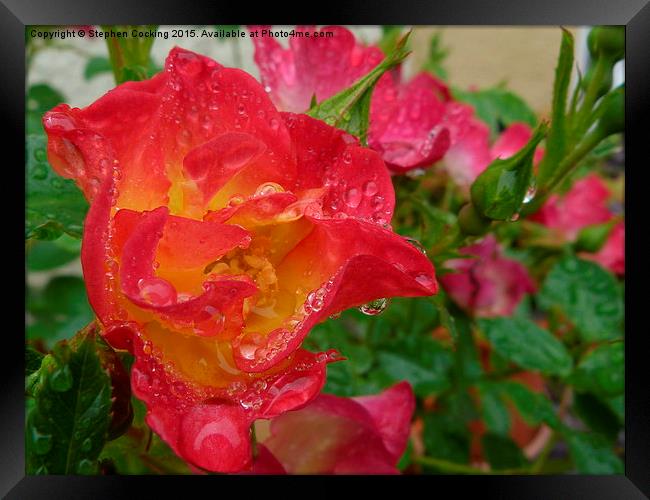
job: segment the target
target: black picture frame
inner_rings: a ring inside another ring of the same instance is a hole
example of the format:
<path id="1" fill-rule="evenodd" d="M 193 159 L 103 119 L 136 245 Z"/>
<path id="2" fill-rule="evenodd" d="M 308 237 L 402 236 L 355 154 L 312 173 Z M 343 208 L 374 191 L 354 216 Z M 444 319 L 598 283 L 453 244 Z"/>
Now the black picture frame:
<path id="1" fill-rule="evenodd" d="M 4 134 L 5 148 L 15 150 L 13 169 L 6 163 L 3 175 L 22 171 L 16 165 L 24 164 L 25 25 L 46 25 L 47 24 L 225 24 L 246 21 L 250 24 L 264 23 L 288 24 L 311 22 L 317 24 L 423 24 L 423 25 L 626 25 L 626 258 L 629 271 L 626 278 L 626 429 L 625 474 L 611 476 L 418 476 L 357 478 L 374 486 L 396 486 L 405 492 L 414 483 L 425 491 L 439 492 L 441 486 L 456 497 L 474 493 L 482 498 L 647 498 L 650 495 L 650 392 L 646 384 L 648 351 L 641 343 L 647 334 L 639 313 L 645 298 L 643 292 L 635 293 L 647 281 L 648 261 L 643 258 L 643 231 L 635 230 L 645 224 L 642 170 L 647 169 L 647 155 L 642 155 L 648 142 L 647 128 L 643 125 L 650 110 L 650 0 L 437 0 L 436 2 L 410 1 L 390 2 L 385 0 L 373 2 L 327 1 L 328 10 L 309 15 L 296 9 L 290 16 L 281 16 L 276 3 L 237 4 L 223 2 L 193 1 L 192 3 L 167 0 L 127 2 L 123 0 L 2 0 L 0 4 L 0 90 L 3 97 L 3 121 L 10 126 Z M 210 481 L 205 487 L 216 489 L 228 484 L 241 491 L 252 492 L 256 485 L 289 491 L 285 482 L 314 480 L 329 482 L 326 488 L 331 494 L 357 479 L 348 477 L 251 477 L 251 476 L 166 477 L 108 476 L 24 476 L 24 340 L 15 329 L 6 327 L 2 339 L 4 359 L 0 363 L 2 420 L 0 425 L 0 495 L 10 499 L 53 498 L 129 498 L 141 495 L 135 489 L 144 488 L 144 497 L 159 497 L 159 491 L 171 496 L 187 495 L 189 481 Z M 5 303 L 5 318 L 18 313 L 21 298 L 15 293 Z M 7 238 L 19 243 L 17 210 L 7 210 L 4 223 L 15 224 L 16 236 Z M 21 196 L 14 183 L 5 177 L 5 190 Z M 12 193 L 6 192 L 5 204 Z"/>

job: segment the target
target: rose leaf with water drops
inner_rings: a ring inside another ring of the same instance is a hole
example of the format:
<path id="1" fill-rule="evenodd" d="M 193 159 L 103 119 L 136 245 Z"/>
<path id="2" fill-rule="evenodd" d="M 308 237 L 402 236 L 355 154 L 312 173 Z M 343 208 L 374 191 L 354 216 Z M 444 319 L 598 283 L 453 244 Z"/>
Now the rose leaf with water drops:
<path id="1" fill-rule="evenodd" d="M 538 296 L 539 305 L 545 310 L 558 309 L 565 313 L 571 323 L 575 325 L 582 339 L 587 342 L 615 339 L 622 335 L 624 303 L 620 289 L 614 276 L 598 264 L 571 256 L 568 256 L 557 262 L 550 271 Z"/>
<path id="2" fill-rule="evenodd" d="M 34 238 L 42 240 L 51 240 L 56 239 L 64 233 L 77 238 L 81 237 L 84 218 L 88 208 L 88 204 L 82 194 L 73 181 L 61 177 L 52 171 L 48 163 L 46 149 L 47 139 L 42 135 L 29 135 L 26 142 L 26 192 L 27 198 L 26 202 L 25 239 Z"/>
<path id="3" fill-rule="evenodd" d="M 43 360 L 40 368 L 35 375 L 36 379 L 33 389 L 35 404 L 28 413 L 26 428 L 26 466 L 28 474 L 93 474 L 97 472 L 97 459 L 105 442 L 111 419 L 111 379 L 102 366 L 97 350 L 95 326 L 91 325 L 74 337 L 70 342 L 62 341 Z"/>

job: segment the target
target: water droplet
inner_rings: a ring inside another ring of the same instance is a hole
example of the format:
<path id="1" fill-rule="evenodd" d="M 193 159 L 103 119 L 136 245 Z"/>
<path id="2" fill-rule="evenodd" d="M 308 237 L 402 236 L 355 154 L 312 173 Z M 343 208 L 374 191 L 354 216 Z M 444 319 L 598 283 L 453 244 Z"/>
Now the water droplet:
<path id="1" fill-rule="evenodd" d="M 33 170 L 32 176 L 34 180 L 42 180 L 46 178 L 48 173 L 47 167 L 41 164 L 37 164 Z"/>
<path id="2" fill-rule="evenodd" d="M 62 188 L 64 184 L 62 179 L 58 177 L 53 177 L 50 182 L 51 182 L 52 187 L 56 189 L 60 189 Z"/>
<path id="3" fill-rule="evenodd" d="M 230 198 L 228 202 L 228 206 L 233 207 L 234 207 L 241 204 L 245 201 L 244 197 L 240 195 L 235 195 Z"/>
<path id="4" fill-rule="evenodd" d="M 53 390 L 59 392 L 64 392 L 68 391 L 72 387 L 73 379 L 71 371 L 68 365 L 64 365 L 63 367 L 58 368 L 51 374 L 50 379 L 50 385 Z"/>
<path id="5" fill-rule="evenodd" d="M 237 346 L 238 353 L 244 358 L 250 360 L 254 359 L 257 351 L 265 345 L 265 336 L 258 332 L 251 332 L 244 335 Z"/>
<path id="6" fill-rule="evenodd" d="M 96 469 L 95 464 L 91 461 L 87 459 L 83 459 L 77 464 L 76 471 L 78 474 L 89 475 L 94 474 Z"/>
<path id="7" fill-rule="evenodd" d="M 369 181 L 365 183 L 363 187 L 363 191 L 365 196 L 370 197 L 374 195 L 378 192 L 378 188 L 377 184 L 373 181 Z"/>
<path id="8" fill-rule="evenodd" d="M 279 122 L 276 118 L 272 118 L 269 123 L 270 128 L 275 131 L 276 130 L 278 130 L 279 126 Z"/>
<path id="9" fill-rule="evenodd" d="M 175 288 L 165 279 L 153 277 L 155 278 L 143 278 L 138 281 L 138 285 L 141 297 L 152 305 L 159 306 L 167 306 L 176 302 L 177 296 Z"/>
<path id="10" fill-rule="evenodd" d="M 425 287 L 430 288 L 433 284 L 433 278 L 430 276 L 426 274 L 419 274 L 419 275 L 415 277 L 415 281 L 419 283 L 421 285 Z"/>
<path id="11" fill-rule="evenodd" d="M 92 446 L 92 442 L 90 438 L 86 438 L 83 442 L 81 446 L 82 451 L 87 452 L 89 452 L 90 451 Z"/>
<path id="12" fill-rule="evenodd" d="M 384 205 L 384 199 L 382 196 L 378 195 L 372 199 L 371 204 L 372 208 L 377 211 L 382 209 Z"/>
<path id="13" fill-rule="evenodd" d="M 47 157 L 46 151 L 42 148 L 39 148 L 34 151 L 34 156 L 37 161 L 42 162 L 46 161 Z"/>
<path id="14" fill-rule="evenodd" d="M 362 195 L 359 189 L 355 188 L 351 188 L 346 191 L 345 196 L 345 203 L 351 208 L 357 208 L 360 204 L 362 199 Z"/>
<path id="15" fill-rule="evenodd" d="M 261 392 L 267 388 L 267 383 L 265 380 L 259 379 L 261 380 L 257 380 L 253 385 L 253 389 L 257 392 Z"/>
<path id="16" fill-rule="evenodd" d="M 390 302 L 390 298 L 380 298 L 372 301 L 359 307 L 359 309 L 362 313 L 366 315 L 373 316 L 381 314 L 388 306 Z"/>
<path id="17" fill-rule="evenodd" d="M 350 164 L 352 160 L 351 155 L 348 151 L 347 151 L 343 153 L 342 158 L 343 162 L 346 164 Z"/>
<path id="18" fill-rule="evenodd" d="M 535 182 L 528 187 L 525 196 L 522 203 L 526 204 L 530 203 L 534 198 L 536 194 L 537 188 L 535 184 Z"/>
<path id="19" fill-rule="evenodd" d="M 240 404 L 244 409 L 249 410 L 258 410 L 262 405 L 263 401 L 261 397 L 257 396 L 250 396 L 246 398 L 241 400 Z"/>
<path id="20" fill-rule="evenodd" d="M 228 387 L 227 391 L 229 395 L 233 396 L 236 395 L 241 394 L 246 391 L 246 386 L 243 382 L 239 381 L 233 381 Z"/>
<path id="21" fill-rule="evenodd" d="M 35 452 L 40 455 L 43 455 L 49 452 L 52 447 L 53 440 L 51 435 L 39 432 L 36 428 L 32 427 L 31 433 L 31 437 L 34 449 Z"/>
<path id="22" fill-rule="evenodd" d="M 284 192 L 284 190 L 282 186 L 276 183 L 270 182 L 266 182 L 268 183 L 264 183 L 257 187 L 254 196 L 266 196 L 272 194 Z"/>
<path id="23" fill-rule="evenodd" d="M 319 294 L 320 289 L 319 291 L 313 291 L 307 296 L 307 300 L 305 305 L 309 307 L 310 312 L 317 312 L 321 310 L 324 304 L 324 299 L 323 301 L 324 294 Z"/>
<path id="24" fill-rule="evenodd" d="M 406 241 L 417 248 L 422 254 L 426 255 L 426 250 L 420 241 L 414 238 L 410 237 L 405 237 Z"/>
<path id="25" fill-rule="evenodd" d="M 521 215 L 517 212 L 511 216 L 509 220 L 510 222 L 514 222 L 518 220 L 520 216 Z"/>

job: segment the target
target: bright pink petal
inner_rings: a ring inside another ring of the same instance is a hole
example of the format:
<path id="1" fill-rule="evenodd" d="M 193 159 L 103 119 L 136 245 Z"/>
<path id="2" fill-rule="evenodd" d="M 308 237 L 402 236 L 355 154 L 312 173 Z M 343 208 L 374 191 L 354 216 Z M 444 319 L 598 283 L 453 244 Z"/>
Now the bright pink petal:
<path id="1" fill-rule="evenodd" d="M 348 399 L 323 394 L 301 410 L 285 413 L 271 421 L 271 436 L 262 442 L 288 473 L 305 473 L 316 474 L 331 473 L 354 474 L 384 474 L 397 473 L 396 464 L 405 447 L 415 403 L 413 394 L 400 384 L 376 396 Z"/>
<path id="2" fill-rule="evenodd" d="M 447 107 L 443 124 L 450 132 L 450 146 L 444 157 L 444 164 L 449 174 L 457 185 L 468 188 L 471 184 L 492 160 L 489 144 L 489 129 L 487 125 L 475 118 L 473 109 L 468 105 L 455 102 L 449 102 Z"/>
<path id="3" fill-rule="evenodd" d="M 612 230 L 606 242 L 600 250 L 594 254 L 583 254 L 582 257 L 592 260 L 597 262 L 614 273 L 621 276 L 625 276 L 625 226 L 624 222 L 619 222 Z"/>
<path id="4" fill-rule="evenodd" d="M 536 287 L 525 267 L 517 261 L 503 257 L 494 237 L 490 235 L 479 243 L 459 250 L 464 254 L 475 257 L 471 259 L 453 259 L 447 262 L 446 266 L 457 271 L 440 276 L 440 281 L 453 300 L 462 308 L 478 317 L 506 316 L 512 314 L 525 294 L 534 292 Z"/>
<path id="5" fill-rule="evenodd" d="M 445 111 L 445 105 L 439 96 L 436 80 L 426 73 L 421 73 L 405 85 L 397 83 L 391 74 L 384 75 L 373 92 L 370 113 L 369 145 L 379 152 L 393 171 L 400 173 L 419 167 L 428 166 L 441 158 L 449 148 L 450 142 L 449 131 L 441 124 Z"/>
<path id="6" fill-rule="evenodd" d="M 402 382 L 377 395 L 352 398 L 367 410 L 375 422 L 377 428 L 382 436 L 386 449 L 391 453 L 396 463 L 400 459 L 407 446 L 410 428 L 410 424 L 415 408 L 415 397 L 409 382 Z"/>
<path id="7" fill-rule="evenodd" d="M 552 229 L 560 231 L 567 240 L 574 240 L 581 229 L 589 225 L 598 224 L 608 221 L 612 216 L 606 202 L 610 196 L 610 192 L 604 183 L 597 175 L 592 173 L 576 182 L 564 196 L 552 195 L 540 210 L 530 218 Z"/>
<path id="8" fill-rule="evenodd" d="M 336 26 L 327 26 L 315 31 L 334 33 L 332 37 L 294 37 L 289 40 L 289 49 L 284 49 L 276 40 L 268 36 L 253 37 L 255 48 L 255 61 L 260 69 L 261 79 L 277 106 L 284 111 L 304 112 L 308 109 L 314 93 L 319 103 L 349 86 L 359 78 L 367 73 L 383 59 L 383 55 L 377 47 L 366 47 L 356 44 L 353 34 L 345 28 Z M 314 27 L 297 27 L 298 32 L 314 31 Z M 250 28 L 262 30 L 269 27 L 259 26 Z"/>
<path id="9" fill-rule="evenodd" d="M 512 156 L 525 146 L 532 136 L 533 131 L 530 126 L 524 123 L 516 122 L 506 128 L 492 146 L 491 155 L 493 159 L 499 158 L 504 159 Z M 544 154 L 544 150 L 538 146 L 534 154 L 534 164 L 538 164 Z"/>

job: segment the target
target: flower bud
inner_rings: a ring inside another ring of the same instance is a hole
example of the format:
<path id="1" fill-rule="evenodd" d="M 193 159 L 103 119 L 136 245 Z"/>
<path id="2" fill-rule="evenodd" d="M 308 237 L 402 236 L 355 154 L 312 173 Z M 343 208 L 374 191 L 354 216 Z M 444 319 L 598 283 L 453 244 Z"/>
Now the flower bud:
<path id="1" fill-rule="evenodd" d="M 484 217 L 496 220 L 516 220 L 532 180 L 533 162 L 536 147 L 545 135 L 548 125 L 543 121 L 537 128 L 526 145 L 514 155 L 505 159 L 496 159 L 480 175 L 471 186 L 471 200 L 478 213 Z"/>
<path id="2" fill-rule="evenodd" d="M 605 96 L 598 108 L 598 119 L 597 130 L 605 137 L 616 133 L 623 132 L 625 128 L 624 110 L 625 100 L 625 86 L 621 85 Z"/>
<path id="3" fill-rule="evenodd" d="M 590 54 L 592 58 L 604 58 L 608 59 L 613 63 L 623 58 L 625 51 L 625 31 L 623 26 L 599 26 L 592 29 L 589 34 L 587 41 Z"/>
<path id="4" fill-rule="evenodd" d="M 479 236 L 485 234 L 489 228 L 491 221 L 490 219 L 484 217 L 476 211 L 471 202 L 462 207 L 459 213 L 458 218 L 459 227 L 464 234 L 472 236 Z"/>

